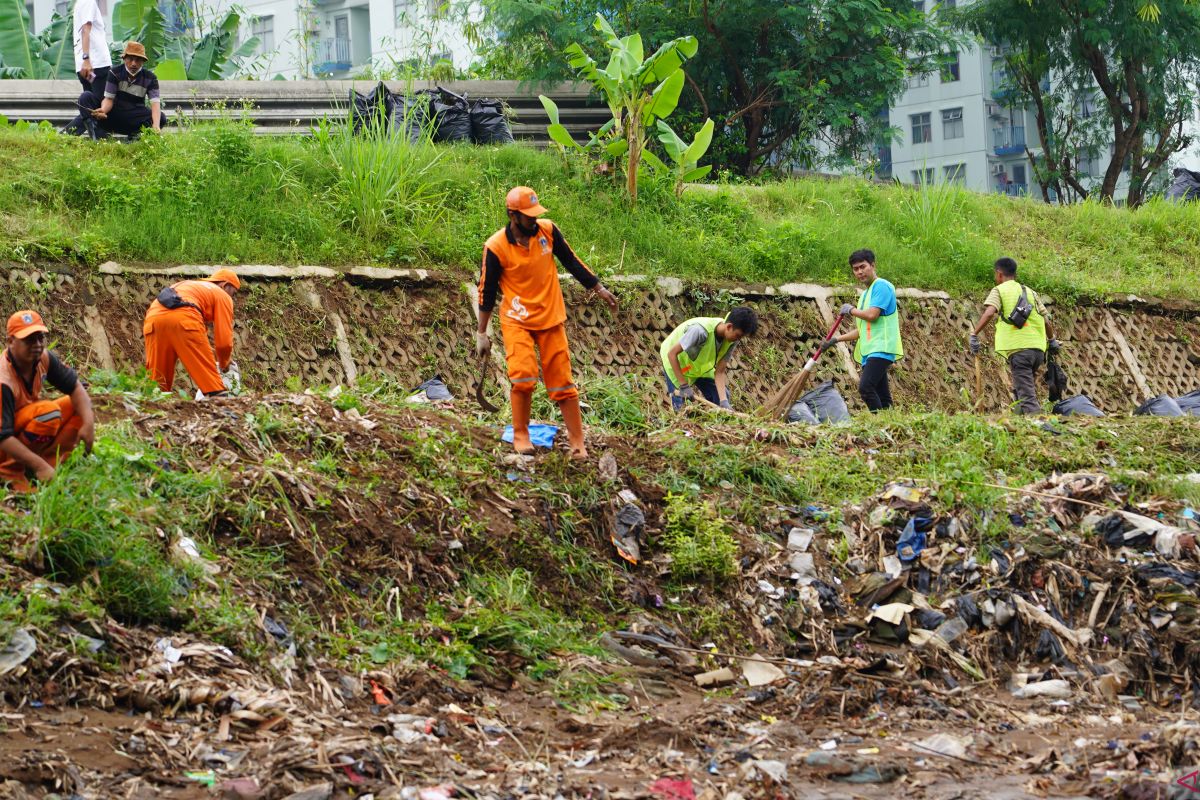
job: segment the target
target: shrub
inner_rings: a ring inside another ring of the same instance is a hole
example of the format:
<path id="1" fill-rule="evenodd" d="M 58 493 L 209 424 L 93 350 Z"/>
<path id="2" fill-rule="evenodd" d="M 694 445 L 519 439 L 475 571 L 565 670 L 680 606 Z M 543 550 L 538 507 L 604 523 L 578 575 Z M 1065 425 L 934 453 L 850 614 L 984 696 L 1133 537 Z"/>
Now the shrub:
<path id="1" fill-rule="evenodd" d="M 712 503 L 684 494 L 669 493 L 667 497 L 667 523 L 661 540 L 672 559 L 672 576 L 679 580 L 694 579 L 725 580 L 735 575 L 738 569 L 737 560 L 738 548 L 735 541 L 726 529 Z"/>

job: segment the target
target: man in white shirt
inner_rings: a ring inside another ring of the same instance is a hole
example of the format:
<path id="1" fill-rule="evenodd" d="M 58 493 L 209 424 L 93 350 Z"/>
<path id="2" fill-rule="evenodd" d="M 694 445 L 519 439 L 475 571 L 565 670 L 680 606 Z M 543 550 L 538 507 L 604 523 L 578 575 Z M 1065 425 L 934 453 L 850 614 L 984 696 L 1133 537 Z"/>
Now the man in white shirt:
<path id="1" fill-rule="evenodd" d="M 112 63 L 105 17 L 107 0 L 76 0 L 72 25 L 74 48 L 75 68 L 84 91 L 79 100 L 80 105 L 91 108 L 98 107 L 103 99 L 105 86 Z M 93 132 L 88 124 L 92 119 L 88 116 L 78 116 L 64 129 L 69 132 L 80 134 Z M 87 95 L 93 96 L 96 101 L 88 103 Z"/>

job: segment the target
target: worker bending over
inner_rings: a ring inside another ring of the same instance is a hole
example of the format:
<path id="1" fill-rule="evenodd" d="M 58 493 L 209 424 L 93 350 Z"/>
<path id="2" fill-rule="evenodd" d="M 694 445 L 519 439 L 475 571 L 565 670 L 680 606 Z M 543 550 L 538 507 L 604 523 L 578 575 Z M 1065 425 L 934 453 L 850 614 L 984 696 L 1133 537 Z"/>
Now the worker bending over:
<path id="1" fill-rule="evenodd" d="M 737 307 L 724 317 L 699 317 L 690 319 L 677 326 L 660 346 L 660 354 L 668 393 L 674 410 L 681 409 L 685 401 L 694 399 L 696 389 L 706 401 L 726 409 L 732 409 L 727 384 L 727 366 L 731 355 L 742 338 L 755 335 L 759 325 L 756 313 L 750 307 Z"/>
<path id="2" fill-rule="evenodd" d="M 143 327 L 147 370 L 165 393 L 171 391 L 177 361 L 182 361 L 189 375 L 204 396 L 223 395 L 228 388 L 222 374 L 230 369 L 233 347 L 233 331 L 234 297 L 240 287 L 240 280 L 231 269 L 219 269 L 210 277 L 199 280 L 185 280 L 165 288 L 151 304 L 146 314 Z M 212 347 L 209 343 L 206 325 L 212 325 Z"/>

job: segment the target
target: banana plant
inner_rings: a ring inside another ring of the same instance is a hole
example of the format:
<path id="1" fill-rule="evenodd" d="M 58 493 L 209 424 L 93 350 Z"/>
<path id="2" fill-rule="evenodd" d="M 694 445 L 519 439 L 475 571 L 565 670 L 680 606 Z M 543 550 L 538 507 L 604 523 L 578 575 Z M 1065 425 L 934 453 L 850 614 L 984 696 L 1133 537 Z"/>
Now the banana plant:
<path id="1" fill-rule="evenodd" d="M 673 174 L 675 182 L 675 192 L 677 197 L 681 196 L 684 184 L 704 178 L 712 169 L 711 165 L 699 166 L 698 162 L 707 152 L 711 144 L 714 128 L 714 122 L 707 118 L 705 123 L 696 134 L 691 143 L 686 142 L 663 120 L 658 120 L 656 126 L 658 133 L 657 138 L 672 161 L 674 166 L 668 166 L 648 149 L 644 154 L 645 158 L 657 172 Z"/>
<path id="2" fill-rule="evenodd" d="M 625 161 L 626 188 L 631 204 L 636 204 L 638 170 L 645 150 L 648 128 L 672 113 L 678 104 L 685 82 L 682 64 L 697 53 L 698 43 L 694 36 L 679 37 L 664 44 L 649 57 L 645 57 L 643 41 L 637 33 L 620 38 L 604 17 L 597 13 L 595 26 L 606 38 L 605 43 L 610 52 L 607 64 L 603 69 L 576 42 L 564 49 L 570 65 L 603 95 L 612 115 L 612 120 L 601 129 L 588 146 L 602 143 L 608 155 Z M 559 123 L 557 106 L 543 95 L 541 99 L 551 120 L 547 135 L 560 146 L 584 149 L 573 140 L 566 128 Z"/>
<path id="3" fill-rule="evenodd" d="M 24 0 L 0 0 L 0 76 L 7 78 L 28 78 L 32 79 L 69 78 L 74 77 L 74 56 L 66 19 L 56 14 L 52 18 L 50 24 L 39 34 L 32 33 Z"/>
<path id="4" fill-rule="evenodd" d="M 240 15 L 231 10 L 204 35 L 197 40 L 188 29 L 177 34 L 168 29 L 165 18 L 156 0 L 120 0 L 113 9 L 114 41 L 139 40 L 146 48 L 151 68 L 160 80 L 217 80 L 233 77 L 241 68 L 242 62 L 253 55 L 260 42 L 255 36 L 238 45 L 238 33 L 241 23 Z"/>

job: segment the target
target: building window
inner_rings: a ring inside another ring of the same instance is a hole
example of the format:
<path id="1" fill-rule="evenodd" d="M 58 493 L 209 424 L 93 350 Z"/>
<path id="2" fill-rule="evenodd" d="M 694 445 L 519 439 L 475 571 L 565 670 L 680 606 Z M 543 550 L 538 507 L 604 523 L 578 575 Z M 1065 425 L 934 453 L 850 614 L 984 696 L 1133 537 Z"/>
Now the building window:
<path id="1" fill-rule="evenodd" d="M 1012 183 L 1020 185 L 1026 185 L 1026 167 L 1022 164 L 1017 164 L 1012 166 Z"/>
<path id="2" fill-rule="evenodd" d="M 395 21 L 398 25 L 404 22 L 413 20 L 416 9 L 416 0 L 394 0 L 394 11 Z"/>
<path id="3" fill-rule="evenodd" d="M 943 138 L 948 140 L 951 139 L 959 139 L 964 137 L 964 132 L 962 114 L 962 108 L 945 109 L 941 111 L 943 127 Z"/>
<path id="4" fill-rule="evenodd" d="M 430 18 L 437 19 L 444 17 L 449 7 L 448 0 L 427 0 L 427 11 Z"/>
<path id="5" fill-rule="evenodd" d="M 943 58 L 940 71 L 941 83 L 958 82 L 961 76 L 959 54 L 957 51 L 951 54 L 946 54 Z"/>
<path id="6" fill-rule="evenodd" d="M 54 13 L 60 17 L 66 18 L 70 12 L 70 0 L 55 0 L 54 9 Z"/>
<path id="7" fill-rule="evenodd" d="M 965 184 L 966 178 L 966 164 L 955 164 L 947 165 L 943 168 L 944 172 L 944 179 L 946 183 Z"/>
<path id="8" fill-rule="evenodd" d="M 929 75 L 925 73 L 911 75 L 908 80 L 908 89 L 914 89 L 929 86 Z"/>
<path id="9" fill-rule="evenodd" d="M 919 170 L 912 170 L 911 174 L 913 184 L 918 185 L 930 185 L 934 183 L 936 173 L 933 167 Z"/>
<path id="10" fill-rule="evenodd" d="M 266 15 L 252 18 L 251 35 L 259 39 L 259 43 L 257 51 L 259 54 L 272 53 L 275 49 L 273 26 L 273 15 Z"/>
<path id="11" fill-rule="evenodd" d="M 923 14 L 925 9 L 925 4 L 924 0 L 913 0 L 913 7 L 916 12 Z"/>
<path id="12" fill-rule="evenodd" d="M 932 138 L 931 111 L 919 114 L 910 115 L 912 137 L 911 144 L 917 144 L 930 143 Z"/>

